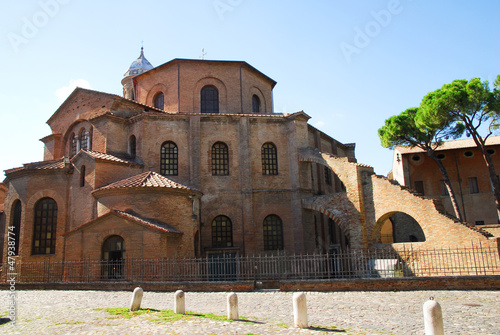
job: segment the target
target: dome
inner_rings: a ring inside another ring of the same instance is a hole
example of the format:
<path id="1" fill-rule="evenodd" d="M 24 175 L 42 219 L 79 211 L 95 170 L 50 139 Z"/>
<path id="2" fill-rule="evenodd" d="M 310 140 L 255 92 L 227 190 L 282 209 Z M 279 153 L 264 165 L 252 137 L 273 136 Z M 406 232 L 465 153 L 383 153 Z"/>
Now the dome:
<path id="1" fill-rule="evenodd" d="M 153 68 L 153 67 L 149 61 L 144 57 L 144 54 L 143 47 L 141 47 L 141 52 L 139 58 L 134 61 L 130 66 L 126 73 L 125 73 L 124 77 L 133 76 L 141 74 Z"/>

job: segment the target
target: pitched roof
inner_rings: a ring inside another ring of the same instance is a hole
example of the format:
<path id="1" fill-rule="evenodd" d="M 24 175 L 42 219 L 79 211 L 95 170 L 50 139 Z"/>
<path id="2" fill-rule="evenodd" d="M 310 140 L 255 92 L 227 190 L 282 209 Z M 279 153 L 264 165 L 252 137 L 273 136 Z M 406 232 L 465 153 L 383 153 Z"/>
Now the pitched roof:
<path id="1" fill-rule="evenodd" d="M 52 170 L 61 169 L 65 168 L 65 161 L 64 156 L 62 159 L 55 161 L 47 161 L 35 162 L 23 164 L 23 166 L 6 170 L 5 171 L 6 175 L 7 174 L 14 172 L 25 170 Z"/>
<path id="2" fill-rule="evenodd" d="M 448 141 L 442 142 L 444 143 L 435 150 L 440 151 L 457 149 L 476 148 L 476 145 L 473 139 L 464 139 Z M 412 148 L 407 146 L 399 146 L 395 148 L 399 153 L 418 153 L 425 151 L 417 147 Z M 490 136 L 486 141 L 486 145 L 500 145 L 500 136 Z"/>
<path id="3" fill-rule="evenodd" d="M 100 188 L 96 191 L 111 189 L 128 188 L 168 188 L 188 190 L 193 190 L 189 187 L 173 181 L 164 176 L 152 171 L 148 171 L 113 183 L 106 186 Z"/>
<path id="4" fill-rule="evenodd" d="M 112 211 L 120 215 L 138 223 L 149 227 L 155 229 L 162 231 L 162 232 L 178 234 L 183 234 L 183 232 L 175 228 L 170 225 L 157 220 L 141 218 L 141 217 L 134 213 L 128 213 L 123 211 L 117 210 Z"/>
<path id="5" fill-rule="evenodd" d="M 170 225 L 157 220 L 143 218 L 134 213 L 128 213 L 123 211 L 117 210 L 113 210 L 95 219 L 81 225 L 61 235 L 63 236 L 75 232 L 93 224 L 109 216 L 113 215 L 122 217 L 145 227 L 153 229 L 164 233 L 179 234 L 184 234 L 183 232 L 175 228 Z"/>
<path id="6" fill-rule="evenodd" d="M 90 156 L 95 159 L 113 162 L 130 164 L 141 165 L 134 161 L 109 154 L 88 150 L 80 150 L 77 154 L 73 159 L 79 155 L 84 154 L 84 153 Z"/>

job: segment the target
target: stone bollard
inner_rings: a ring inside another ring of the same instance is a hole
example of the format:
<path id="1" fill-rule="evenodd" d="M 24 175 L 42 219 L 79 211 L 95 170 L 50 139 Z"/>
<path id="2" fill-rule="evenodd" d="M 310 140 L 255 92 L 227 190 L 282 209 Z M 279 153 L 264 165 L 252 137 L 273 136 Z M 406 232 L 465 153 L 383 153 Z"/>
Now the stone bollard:
<path id="1" fill-rule="evenodd" d="M 183 291 L 181 290 L 177 290 L 175 293 L 174 312 L 178 314 L 185 314 L 185 295 Z"/>
<path id="2" fill-rule="evenodd" d="M 436 301 L 435 301 L 433 297 L 429 297 L 431 299 L 424 303 L 423 308 L 424 319 L 425 331 L 425 335 L 444 335 L 444 331 L 442 311 L 440 304 Z"/>
<path id="3" fill-rule="evenodd" d="M 239 319 L 238 308 L 238 300 L 237 296 L 234 292 L 230 292 L 232 293 L 229 293 L 227 299 L 227 303 L 228 319 L 233 320 L 237 320 Z"/>
<path id="4" fill-rule="evenodd" d="M 306 297 L 304 293 L 303 293 L 298 292 L 293 294 L 293 303 L 294 323 L 295 327 L 302 328 L 308 328 L 307 312 Z"/>
<path id="5" fill-rule="evenodd" d="M 141 305 L 143 294 L 143 289 L 140 287 L 138 287 L 134 289 L 133 294 L 130 305 L 130 311 L 136 311 L 140 309 L 140 305 Z"/>

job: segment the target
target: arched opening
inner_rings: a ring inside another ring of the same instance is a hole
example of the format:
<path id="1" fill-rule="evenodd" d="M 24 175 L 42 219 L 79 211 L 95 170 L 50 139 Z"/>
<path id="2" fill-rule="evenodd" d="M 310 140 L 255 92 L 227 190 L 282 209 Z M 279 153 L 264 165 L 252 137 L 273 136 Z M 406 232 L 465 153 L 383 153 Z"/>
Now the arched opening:
<path id="1" fill-rule="evenodd" d="M 203 87 L 201 91 L 201 113 L 219 113 L 219 93 L 216 87 L 211 85 L 206 85 L 208 86 Z"/>
<path id="2" fill-rule="evenodd" d="M 107 238 L 104 242 L 102 246 L 102 259 L 103 263 L 102 268 L 102 279 L 123 279 L 123 264 L 125 248 L 123 238 L 117 235 L 114 235 Z"/>
<path id="3" fill-rule="evenodd" d="M 383 221 L 380 227 L 380 235 L 377 243 L 394 243 L 417 242 L 423 242 L 426 240 L 424 232 L 418 222 L 411 216 L 402 212 L 398 212 L 391 215 Z"/>
<path id="4" fill-rule="evenodd" d="M 158 92 L 153 98 L 153 104 L 155 108 L 164 110 L 164 96 L 163 92 Z"/>
<path id="5" fill-rule="evenodd" d="M 40 255 L 55 254 L 56 240 L 57 217 L 58 209 L 56 202 L 51 198 L 43 198 L 35 204 L 34 228 L 33 233 L 32 255 Z"/>
<path id="6" fill-rule="evenodd" d="M 85 181 L 86 169 L 85 165 L 82 165 L 80 171 L 80 187 L 84 187 L 85 185 Z"/>
<path id="7" fill-rule="evenodd" d="M 261 110 L 261 103 L 259 98 L 257 95 L 253 95 L 252 98 L 252 113 L 255 114 L 260 114 Z"/>

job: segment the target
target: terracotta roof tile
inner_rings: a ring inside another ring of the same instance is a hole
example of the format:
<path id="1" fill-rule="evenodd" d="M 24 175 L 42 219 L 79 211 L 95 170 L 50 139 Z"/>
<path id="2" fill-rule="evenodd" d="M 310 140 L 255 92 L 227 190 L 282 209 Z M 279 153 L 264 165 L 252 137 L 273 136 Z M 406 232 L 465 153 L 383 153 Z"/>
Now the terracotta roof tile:
<path id="1" fill-rule="evenodd" d="M 47 161 L 35 162 L 23 164 L 23 167 L 14 168 L 7 170 L 5 170 L 6 173 L 10 173 L 23 170 L 48 170 L 61 169 L 65 167 L 64 158 L 61 159 L 56 161 Z"/>
<path id="2" fill-rule="evenodd" d="M 142 225 L 143 225 L 159 230 L 163 232 L 179 234 L 183 234 L 183 232 L 173 227 L 168 224 L 155 220 L 142 218 L 135 214 L 129 213 L 122 211 L 118 210 L 114 210 L 112 211 L 120 215 L 136 222 Z"/>
<path id="3" fill-rule="evenodd" d="M 135 161 L 118 157 L 110 154 L 104 153 L 88 150 L 82 150 L 79 152 L 83 152 L 96 159 L 109 161 L 121 163 L 134 164 L 141 165 L 135 162 Z"/>
<path id="4" fill-rule="evenodd" d="M 132 177 L 124 179 L 100 188 L 99 190 L 111 189 L 122 188 L 146 188 L 150 187 L 157 188 L 172 188 L 177 189 L 192 190 L 189 187 L 173 181 L 155 172 L 149 171 Z"/>

